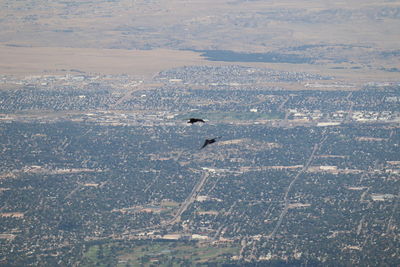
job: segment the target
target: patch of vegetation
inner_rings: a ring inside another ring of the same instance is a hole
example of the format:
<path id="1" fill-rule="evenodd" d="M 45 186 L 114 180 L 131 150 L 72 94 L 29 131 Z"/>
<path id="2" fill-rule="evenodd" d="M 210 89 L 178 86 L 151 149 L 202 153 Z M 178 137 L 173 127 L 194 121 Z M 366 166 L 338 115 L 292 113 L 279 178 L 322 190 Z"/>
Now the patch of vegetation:
<path id="1" fill-rule="evenodd" d="M 280 63 L 289 63 L 296 64 L 313 63 L 314 59 L 295 54 L 286 54 L 274 52 L 264 53 L 245 53 L 226 50 L 201 50 L 195 52 L 202 52 L 201 56 L 205 57 L 207 60 L 212 61 L 238 62 L 257 62 Z"/>
<path id="2" fill-rule="evenodd" d="M 223 263 L 231 262 L 231 258 L 239 253 L 239 248 L 233 245 L 229 245 L 222 247 L 216 247 L 192 241 L 168 241 L 161 240 L 157 241 L 137 241 L 126 243 L 97 243 L 90 245 L 86 252 L 85 252 L 79 266 L 117 266 L 121 267 L 130 266 L 206 266 L 210 264 L 214 266 L 222 266 Z"/>
<path id="3" fill-rule="evenodd" d="M 110 266 L 115 266 L 116 262 L 116 258 L 115 249 L 112 244 L 101 244 L 97 245 L 94 245 L 90 246 L 86 252 L 84 253 L 82 262 L 81 262 L 80 266 L 101 266 L 99 267 L 105 266 L 103 267 Z"/>
<path id="4" fill-rule="evenodd" d="M 155 264 L 158 266 L 181 266 L 185 265 L 190 266 L 203 266 L 211 263 L 217 265 L 225 262 L 230 261 L 231 257 L 238 254 L 239 250 L 236 246 L 218 247 L 214 247 L 193 242 L 147 242 L 149 243 L 136 246 L 132 249 L 128 249 L 126 250 L 118 256 L 118 266 L 150 266 Z"/>
<path id="5" fill-rule="evenodd" d="M 381 70 L 388 72 L 400 72 L 400 69 L 395 67 L 391 67 L 393 68 L 381 68 Z"/>

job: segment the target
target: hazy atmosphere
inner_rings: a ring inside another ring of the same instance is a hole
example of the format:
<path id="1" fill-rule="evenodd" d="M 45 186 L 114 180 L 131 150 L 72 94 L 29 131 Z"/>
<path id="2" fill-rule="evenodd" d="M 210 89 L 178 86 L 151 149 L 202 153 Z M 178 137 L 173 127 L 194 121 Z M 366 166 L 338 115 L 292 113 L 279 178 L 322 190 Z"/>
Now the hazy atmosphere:
<path id="1" fill-rule="evenodd" d="M 0 266 L 396 266 L 400 265 L 399 229 L 400 157 L 400 1 L 229 0 L 211 1 L 206 0 L 8 1 L 0 1 L 0 244 Z"/>

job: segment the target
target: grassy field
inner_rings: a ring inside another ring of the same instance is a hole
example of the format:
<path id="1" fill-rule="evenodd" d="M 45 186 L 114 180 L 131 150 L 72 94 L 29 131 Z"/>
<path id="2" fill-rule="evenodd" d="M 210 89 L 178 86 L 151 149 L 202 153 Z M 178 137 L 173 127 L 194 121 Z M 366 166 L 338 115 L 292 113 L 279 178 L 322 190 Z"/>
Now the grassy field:
<path id="1" fill-rule="evenodd" d="M 89 247 L 89 248 L 84 255 L 80 266 L 88 267 L 91 266 L 97 266 L 101 267 L 112 266 L 115 261 L 115 256 L 112 252 L 112 244 L 103 244 L 101 245 L 94 245 Z"/>
<path id="2" fill-rule="evenodd" d="M 136 247 L 133 249 L 124 251 L 119 257 L 118 255 L 119 262 L 118 266 L 126 266 L 127 264 L 130 266 L 148 266 L 151 264 L 155 264 L 158 266 L 171 266 L 171 264 L 177 266 L 185 262 L 192 265 L 204 263 L 220 263 L 225 262 L 233 256 L 238 254 L 239 250 L 237 247 L 220 247 L 204 246 L 194 243 L 190 245 L 177 242 L 159 242 L 148 245 L 144 245 Z"/>
<path id="3" fill-rule="evenodd" d="M 196 265 L 200 266 L 207 263 L 212 263 L 217 265 L 226 262 L 230 260 L 232 256 L 238 255 L 240 249 L 233 245 L 229 245 L 222 247 L 215 247 L 204 243 L 188 242 L 181 242 L 177 241 L 173 242 L 141 241 L 133 245 L 129 245 L 130 249 L 125 246 L 117 243 L 108 243 L 89 246 L 80 262 L 80 266 L 117 266 L 121 267 L 130 266 L 149 266 L 153 265 L 160 266 L 180 266 L 184 263 L 190 266 Z"/>

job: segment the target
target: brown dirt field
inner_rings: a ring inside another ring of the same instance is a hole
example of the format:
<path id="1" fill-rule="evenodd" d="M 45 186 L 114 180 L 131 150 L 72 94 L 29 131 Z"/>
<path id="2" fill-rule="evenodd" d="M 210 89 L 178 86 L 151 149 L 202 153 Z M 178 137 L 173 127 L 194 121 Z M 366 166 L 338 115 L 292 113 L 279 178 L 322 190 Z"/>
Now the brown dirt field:
<path id="1" fill-rule="evenodd" d="M 146 50 L 80 48 L 48 47 L 17 47 L 0 44 L 0 73 L 4 75 L 26 76 L 26 75 L 74 73 L 81 71 L 90 74 L 128 74 L 145 80 L 149 80 L 160 71 L 172 68 L 194 65 L 227 65 L 236 64 L 246 66 L 269 68 L 279 70 L 302 72 L 307 72 L 336 77 L 335 82 L 351 83 L 355 88 L 347 88 L 351 90 L 357 89 L 361 85 L 373 81 L 397 81 L 400 74 L 371 69 L 350 70 L 346 69 L 332 69 L 332 65 L 265 63 L 231 62 L 222 62 L 208 61 L 201 57 L 198 52 L 164 49 Z M 315 88 L 306 88 L 305 84 L 277 82 L 262 85 L 277 86 L 291 90 L 302 89 L 313 90 L 317 89 L 330 90 L 324 86 Z M 330 88 L 334 90 L 338 88 Z"/>
<path id="2" fill-rule="evenodd" d="M 22 218 L 24 215 L 24 213 L 18 212 L 2 212 L 1 214 L 0 212 L 0 217 L 7 217 Z"/>
<path id="3" fill-rule="evenodd" d="M 53 73 L 64 73 L 73 69 L 89 73 L 110 74 L 126 74 L 148 78 L 162 70 L 188 65 L 205 64 L 206 61 L 201 58 L 198 53 L 187 51 L 179 51 L 163 49 L 151 50 L 99 49 L 75 48 L 41 47 L 11 47 L 0 45 L 0 73 L 19 76 L 19 75 Z"/>

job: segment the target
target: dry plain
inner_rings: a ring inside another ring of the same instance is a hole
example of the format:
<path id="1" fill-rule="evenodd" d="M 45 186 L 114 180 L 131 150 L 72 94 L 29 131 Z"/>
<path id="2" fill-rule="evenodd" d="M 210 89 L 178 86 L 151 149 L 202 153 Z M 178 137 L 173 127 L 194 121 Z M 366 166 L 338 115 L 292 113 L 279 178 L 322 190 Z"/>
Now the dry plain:
<path id="1" fill-rule="evenodd" d="M 44 2 L 46 1 L 0 1 L 0 15 L 2 26 L 0 30 L 0 74 L 21 75 L 68 72 L 72 69 L 88 73 L 115 74 L 130 74 L 148 79 L 162 70 L 189 65 L 223 65 L 228 63 L 207 61 L 200 56 L 199 50 L 228 50 L 250 53 L 262 53 L 295 54 L 315 59 L 314 64 L 262 63 L 230 63 L 270 68 L 287 71 L 302 71 L 334 76 L 340 81 L 359 83 L 374 81 L 396 81 L 399 77 L 398 67 L 400 63 L 398 48 L 400 44 L 400 1 L 318 1 L 314 0 L 306 1 L 233 1 L 229 0 L 217 1 L 151 1 L 137 0 L 68 2 L 60 1 Z"/>

